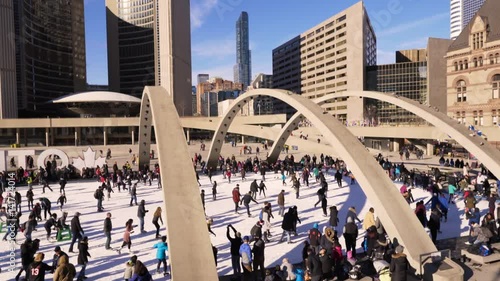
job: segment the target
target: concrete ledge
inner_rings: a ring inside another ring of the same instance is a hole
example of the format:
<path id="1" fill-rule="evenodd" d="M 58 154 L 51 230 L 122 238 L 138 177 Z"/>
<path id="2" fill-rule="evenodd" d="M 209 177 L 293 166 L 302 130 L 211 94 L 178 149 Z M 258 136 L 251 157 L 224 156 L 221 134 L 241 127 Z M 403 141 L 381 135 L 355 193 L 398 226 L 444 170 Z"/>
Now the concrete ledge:
<path id="1" fill-rule="evenodd" d="M 461 267 L 450 259 L 446 257 L 442 262 L 436 263 L 429 262 L 424 265 L 424 273 L 423 280 L 444 281 L 463 281 L 465 272 L 462 267 Z"/>
<path id="2" fill-rule="evenodd" d="M 484 256 L 472 254 L 467 251 L 467 249 L 462 249 L 461 254 L 464 255 L 469 258 L 473 261 L 477 263 L 484 264 L 500 261 L 500 252 L 497 251 L 499 250 L 494 250 L 494 252 L 488 256 Z M 500 249 L 500 243 L 496 243 L 491 245 L 491 248 Z"/>

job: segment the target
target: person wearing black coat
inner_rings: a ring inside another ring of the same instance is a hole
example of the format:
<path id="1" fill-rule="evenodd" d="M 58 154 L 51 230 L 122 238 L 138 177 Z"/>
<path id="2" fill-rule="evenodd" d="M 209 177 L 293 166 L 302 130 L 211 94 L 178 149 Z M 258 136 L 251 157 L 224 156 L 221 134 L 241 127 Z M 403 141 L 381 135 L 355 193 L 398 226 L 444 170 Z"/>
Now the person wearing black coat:
<path id="1" fill-rule="evenodd" d="M 78 246 L 79 252 L 77 262 L 78 260 L 78 265 L 82 265 L 82 267 L 80 273 L 78 274 L 77 281 L 79 280 L 88 279 L 85 275 L 86 267 L 88 263 L 88 257 L 92 257 L 88 251 L 88 237 L 86 236 L 84 237 L 83 237 Z"/>
<path id="2" fill-rule="evenodd" d="M 290 243 L 291 243 L 291 232 L 295 231 L 294 230 L 294 212 L 292 208 L 289 208 L 288 212 L 284 214 L 282 224 L 283 233 L 281 237 L 280 242 L 282 242 L 286 234 L 287 236 L 287 242 Z"/>
<path id="3" fill-rule="evenodd" d="M 253 246 L 252 251 L 254 257 L 253 258 L 253 270 L 255 273 L 255 280 L 257 280 L 257 269 L 260 268 L 261 277 L 261 281 L 265 279 L 265 269 L 264 265 L 265 255 L 265 243 L 262 237 L 257 237 Z"/>
<path id="4" fill-rule="evenodd" d="M 107 213 L 107 215 L 104 221 L 104 224 L 103 231 L 105 234 L 106 238 L 105 249 L 109 250 L 110 248 L 111 250 L 110 242 L 111 244 L 111 236 L 112 226 L 111 217 L 111 213 Z"/>
<path id="5" fill-rule="evenodd" d="M 39 245 L 39 241 L 40 240 L 36 239 L 32 241 L 31 239 L 26 239 L 26 240 L 21 246 L 21 264 L 22 266 L 18 274 L 16 275 L 15 280 L 19 280 L 19 278 L 23 271 L 24 271 L 26 275 L 24 276 L 28 277 L 28 271 L 27 271 L 30 264 L 34 262 L 34 254 L 38 251 Z"/>
<path id="6" fill-rule="evenodd" d="M 72 235 L 72 240 L 70 245 L 69 252 L 73 252 L 73 247 L 75 242 L 78 240 L 78 242 L 80 242 L 84 233 L 79 220 L 80 213 L 76 211 L 75 215 L 71 221 L 70 227 Z"/>
<path id="7" fill-rule="evenodd" d="M 311 276 L 311 281 L 318 281 L 322 280 L 323 273 L 322 269 L 322 265 L 320 260 L 318 256 L 316 255 L 312 249 L 308 249 L 307 267 Z"/>
<path id="8" fill-rule="evenodd" d="M 330 216 L 329 223 L 333 230 L 336 230 L 336 228 L 338 225 L 339 220 L 338 217 L 338 211 L 336 206 L 331 206 L 330 209 Z"/>
<path id="9" fill-rule="evenodd" d="M 331 256 L 327 253 L 325 249 L 321 249 L 319 255 L 319 259 L 321 263 L 322 269 L 322 280 L 329 280 L 334 277 L 333 276 L 333 270 L 334 262 Z"/>
<path id="10" fill-rule="evenodd" d="M 149 212 L 149 210 L 146 210 L 145 207 L 145 200 L 141 200 L 141 201 L 138 207 L 137 215 L 139 219 L 140 223 L 140 227 L 141 233 L 143 233 L 145 232 L 144 227 L 144 218 L 147 212 Z"/>
<path id="11" fill-rule="evenodd" d="M 406 281 L 407 279 L 407 271 L 409 268 L 409 264 L 407 260 L 406 256 L 403 252 L 404 248 L 400 245 L 398 246 L 397 246 L 395 250 L 395 254 L 392 255 L 391 263 L 390 264 L 391 280 L 394 281 Z"/>
<path id="12" fill-rule="evenodd" d="M 334 176 L 338 185 L 339 188 L 342 188 L 342 181 L 343 177 L 341 173 L 340 174 L 340 170 L 337 170 L 337 171 Z"/>
<path id="13" fill-rule="evenodd" d="M 301 223 L 301 221 L 299 217 L 298 218 L 298 213 L 297 206 L 293 206 L 292 209 L 293 226 L 293 232 L 296 237 L 297 235 L 296 227 L 297 223 Z"/>
<path id="14" fill-rule="evenodd" d="M 240 256 L 239 251 L 240 247 L 243 243 L 243 241 L 241 237 L 241 233 L 237 232 L 235 228 L 230 224 L 227 226 L 227 230 L 226 235 L 231 244 L 230 249 L 232 265 L 234 275 L 241 274 L 241 269 L 239 261 L 240 261 Z M 230 235 L 230 228 L 232 229 L 235 235 L 233 239 Z"/>
<path id="15" fill-rule="evenodd" d="M 244 195 L 240 202 L 240 205 L 243 204 L 245 205 L 247 211 L 248 217 L 251 217 L 250 208 L 249 210 L 249 205 L 251 201 L 255 202 L 257 204 L 259 203 L 251 196 L 251 192 L 248 192 L 248 193 Z"/>
<path id="16" fill-rule="evenodd" d="M 344 231 L 343 235 L 345 240 L 346 246 L 346 252 L 350 251 L 351 249 L 352 253 L 352 256 L 355 257 L 356 255 L 356 241 L 358 234 L 358 230 L 357 225 L 353 222 L 348 222 L 350 223 L 346 223 L 344 227 Z"/>

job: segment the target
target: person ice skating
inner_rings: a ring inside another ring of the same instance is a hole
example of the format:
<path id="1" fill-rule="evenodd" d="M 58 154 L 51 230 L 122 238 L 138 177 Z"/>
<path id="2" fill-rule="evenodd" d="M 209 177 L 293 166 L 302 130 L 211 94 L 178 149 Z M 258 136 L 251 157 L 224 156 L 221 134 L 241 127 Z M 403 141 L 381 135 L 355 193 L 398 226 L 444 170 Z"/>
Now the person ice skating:
<path id="1" fill-rule="evenodd" d="M 213 183 L 212 191 L 212 195 L 214 202 L 217 198 L 217 183 L 215 180 Z"/>
<path id="2" fill-rule="evenodd" d="M 311 248 L 315 249 L 315 253 L 319 253 L 320 242 L 321 240 L 322 234 L 319 230 L 319 225 L 318 223 L 314 223 L 313 226 L 314 227 L 310 229 L 308 233 L 309 233 L 308 236 Z"/>
<path id="3" fill-rule="evenodd" d="M 280 240 L 280 244 L 282 242 L 286 234 L 288 244 L 292 243 L 291 238 L 291 234 L 294 230 L 294 213 L 293 208 L 289 208 L 288 212 L 284 214 L 282 222 L 282 226 L 283 232 Z"/>
<path id="4" fill-rule="evenodd" d="M 132 277 L 134 273 L 134 268 L 137 261 L 137 256 L 135 255 L 133 255 L 130 259 L 125 265 L 125 269 L 123 278 L 124 278 L 125 281 L 129 281 Z"/>
<path id="5" fill-rule="evenodd" d="M 40 198 L 39 199 L 39 200 L 41 204 L 41 208 L 43 209 L 44 213 L 44 219 L 47 220 L 47 213 L 48 213 L 50 217 L 52 215 L 51 210 L 51 204 L 50 200 L 44 197 Z"/>
<path id="6" fill-rule="evenodd" d="M 104 223 L 103 231 L 106 237 L 105 248 L 106 250 L 110 250 L 111 249 L 110 242 L 111 244 L 111 239 L 112 223 L 111 218 L 112 214 L 111 213 L 107 213 Z"/>
<path id="7" fill-rule="evenodd" d="M 67 255 L 66 256 L 62 256 L 59 258 L 57 267 L 55 270 L 53 278 L 54 281 L 62 281 L 73 280 L 76 275 L 76 271 L 75 266 L 68 261 L 69 259 Z"/>
<path id="8" fill-rule="evenodd" d="M 152 222 L 154 225 L 156 229 L 156 233 L 155 238 L 160 238 L 160 233 L 159 235 L 160 230 L 160 226 L 158 222 L 158 220 L 160 221 L 162 225 L 164 224 L 162 218 L 162 211 L 161 207 L 157 207 L 157 208 L 153 216 L 153 218 Z"/>
<path id="9" fill-rule="evenodd" d="M 253 246 L 252 250 L 253 256 L 253 270 L 255 273 L 254 279 L 257 280 L 258 278 L 257 274 L 257 270 L 260 269 L 261 280 L 265 279 L 265 269 L 264 265 L 265 257 L 265 243 L 262 237 L 255 237 Z"/>
<path id="10" fill-rule="evenodd" d="M 334 176 L 339 188 L 342 188 L 342 181 L 343 177 L 340 171 L 341 170 L 337 170 Z"/>
<path id="11" fill-rule="evenodd" d="M 202 204 L 204 211 L 206 210 L 205 207 L 205 191 L 206 190 L 202 189 L 200 195 Z"/>
<path id="12" fill-rule="evenodd" d="M 375 226 L 375 222 L 374 209 L 372 206 L 369 210 L 370 211 L 366 213 L 363 223 L 363 228 L 366 232 L 370 227 Z"/>
<path id="13" fill-rule="evenodd" d="M 161 239 L 162 241 L 155 244 L 155 245 L 152 247 L 157 249 L 156 256 L 158 262 L 157 265 L 156 273 L 160 274 L 160 266 L 163 262 L 163 271 L 164 275 L 168 275 L 167 266 L 167 256 L 165 252 L 168 251 L 168 246 L 166 242 L 167 238 L 166 236 L 162 236 Z"/>
<path id="14" fill-rule="evenodd" d="M 43 253 L 37 253 L 34 258 L 34 262 L 30 264 L 27 270 L 28 274 L 27 275 L 27 280 L 32 281 L 44 281 L 46 272 L 51 271 L 51 267 L 47 264 L 43 262 L 44 258 L 45 257 Z"/>
<path id="15" fill-rule="evenodd" d="M 52 192 L 53 192 L 52 188 L 49 185 L 47 178 L 43 177 L 42 180 L 42 193 L 45 193 L 45 188 L 47 188 Z"/>
<path id="16" fill-rule="evenodd" d="M 51 231 L 53 227 L 56 227 L 57 223 L 57 214 L 52 214 L 50 218 L 45 222 L 44 227 L 47 234 L 46 236 L 47 240 L 50 240 Z"/>
<path id="17" fill-rule="evenodd" d="M 60 186 L 60 193 L 65 193 L 65 187 L 67 183 L 66 179 L 63 177 L 61 177 L 59 182 Z"/>
<path id="18" fill-rule="evenodd" d="M 78 275 L 77 280 L 77 281 L 81 281 L 88 278 L 85 275 L 88 262 L 88 258 L 92 256 L 90 254 L 88 251 L 89 246 L 88 245 L 88 237 L 84 236 L 80 242 L 78 246 L 79 252 L 77 262 L 78 260 L 78 265 L 82 265 L 82 267 Z"/>
<path id="19" fill-rule="evenodd" d="M 259 197 L 263 192 L 264 197 L 266 197 L 265 190 L 266 188 L 267 190 L 267 188 L 263 181 L 261 181 L 259 185 Z"/>
<path id="20" fill-rule="evenodd" d="M 250 187 L 250 193 L 252 198 L 254 199 L 256 198 L 257 192 L 259 188 L 257 183 L 255 179 L 254 179 L 251 184 Z"/>
<path id="21" fill-rule="evenodd" d="M 21 205 L 22 197 L 21 195 L 17 190 L 14 195 L 15 207 L 16 212 L 21 212 Z"/>
<path id="22" fill-rule="evenodd" d="M 232 191 L 232 198 L 235 205 L 235 214 L 238 214 L 239 205 L 240 201 L 241 195 L 239 191 L 239 184 L 237 184 L 235 188 Z"/>
<path id="23" fill-rule="evenodd" d="M 327 200 L 326 196 L 323 196 L 323 197 L 321 201 L 321 206 L 323 211 L 323 215 L 326 217 L 328 216 L 327 213 Z"/>
<path id="24" fill-rule="evenodd" d="M 350 221 L 354 223 L 355 220 L 361 223 L 361 221 L 358 217 L 356 213 L 356 210 L 354 206 L 350 206 L 352 207 L 349 207 L 348 212 L 346 218 L 346 223 L 350 222 Z"/>
<path id="25" fill-rule="evenodd" d="M 97 201 L 97 212 L 101 212 L 104 211 L 102 204 L 102 202 L 104 199 L 104 193 L 101 186 L 97 188 L 94 193 L 94 197 Z"/>
<path id="26" fill-rule="evenodd" d="M 131 197 L 130 198 L 130 202 L 129 206 L 133 206 L 132 204 L 135 200 L 135 205 L 139 205 L 137 203 L 137 183 L 133 183 L 135 184 L 130 188 L 129 192 Z"/>
<path id="27" fill-rule="evenodd" d="M 64 193 L 61 193 L 58 199 L 56 204 L 60 205 L 59 206 L 61 212 L 62 211 L 64 204 L 67 203 L 67 199 Z"/>
<path id="28" fill-rule="evenodd" d="M 81 226 L 79 218 L 80 214 L 79 212 L 76 212 L 74 216 L 71 221 L 71 226 L 72 240 L 70 245 L 69 252 L 73 252 L 73 247 L 75 242 L 78 240 L 78 242 L 80 242 L 84 234 L 84 232 Z"/>
<path id="29" fill-rule="evenodd" d="M 336 230 L 336 228 L 338 225 L 339 220 L 338 217 L 338 211 L 336 206 L 331 206 L 330 209 L 330 216 L 329 223 L 333 230 Z"/>
<path id="30" fill-rule="evenodd" d="M 277 202 L 279 209 L 278 215 L 279 215 L 283 217 L 284 216 L 285 208 L 285 190 L 281 190 L 277 197 Z"/>
<path id="31" fill-rule="evenodd" d="M 255 202 L 257 204 L 259 203 L 251 196 L 251 192 L 249 191 L 248 193 L 244 195 L 240 202 L 240 205 L 244 203 L 245 206 L 247 211 L 248 217 L 251 217 L 250 208 L 249 210 L 249 205 L 251 201 Z"/>
<path id="32" fill-rule="evenodd" d="M 34 196 L 33 189 L 30 187 L 27 192 L 26 195 L 27 200 L 28 204 L 28 209 L 31 210 L 34 206 Z"/>
<path id="33" fill-rule="evenodd" d="M 355 257 L 356 255 L 356 241 L 358 234 L 358 228 L 354 221 L 350 220 L 344 226 L 343 236 L 344 236 L 346 248 L 346 252 L 350 251 L 352 252 L 352 256 Z"/>
<path id="34" fill-rule="evenodd" d="M 31 239 L 26 239 L 24 243 L 21 246 L 21 266 L 20 270 L 16 276 L 14 280 L 18 281 L 22 273 L 25 272 L 25 277 L 28 278 L 28 268 L 34 261 L 34 256 L 37 251 L 38 251 L 39 247 L 39 241 L 40 240 L 36 239 L 32 241 Z"/>
<path id="35" fill-rule="evenodd" d="M 110 199 L 111 192 L 112 193 L 114 193 L 114 191 L 110 182 L 108 178 L 107 180 L 107 181 L 105 185 L 106 185 L 105 189 L 106 187 L 108 202 Z"/>
<path id="36" fill-rule="evenodd" d="M 140 204 L 138 207 L 137 216 L 139 219 L 140 229 L 141 233 L 145 233 L 146 232 L 144 229 L 144 218 L 147 212 L 149 212 L 149 210 L 146 210 L 145 207 L 145 200 L 141 200 Z"/>
<path id="37" fill-rule="evenodd" d="M 151 281 L 153 280 L 151 275 L 146 267 L 141 261 L 137 260 L 134 269 L 134 273 L 131 278 L 130 281 Z"/>
<path id="38" fill-rule="evenodd" d="M 241 237 L 241 233 L 237 232 L 235 228 L 230 224 L 227 227 L 226 236 L 230 242 L 231 263 L 232 265 L 233 273 L 235 276 L 241 274 L 241 269 L 239 261 L 240 260 L 240 256 L 239 251 L 240 247 L 243 243 L 243 241 Z M 232 229 L 234 233 L 235 237 L 233 239 L 230 235 L 230 229 Z"/>
<path id="39" fill-rule="evenodd" d="M 133 224 L 132 226 L 133 220 L 131 219 L 129 219 L 126 223 L 123 238 L 123 242 L 120 248 L 121 249 L 125 246 L 127 246 L 129 251 L 130 254 L 131 252 L 131 235 L 134 231 L 133 230 Z"/>

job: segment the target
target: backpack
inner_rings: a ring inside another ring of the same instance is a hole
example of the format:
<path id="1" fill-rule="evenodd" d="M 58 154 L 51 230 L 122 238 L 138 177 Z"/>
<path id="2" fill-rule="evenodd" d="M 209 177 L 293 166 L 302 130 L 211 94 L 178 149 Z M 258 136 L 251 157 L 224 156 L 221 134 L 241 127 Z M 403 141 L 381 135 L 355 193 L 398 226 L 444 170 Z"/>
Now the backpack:
<path id="1" fill-rule="evenodd" d="M 486 245 L 481 245 L 481 247 L 479 249 L 479 255 L 482 256 L 487 256 L 491 254 L 491 252 L 490 248 Z"/>
<path id="2" fill-rule="evenodd" d="M 98 191 L 97 189 L 94 193 L 94 198 L 97 199 L 98 199 Z"/>
<path id="3" fill-rule="evenodd" d="M 314 229 L 311 229 L 309 234 L 310 244 L 314 246 L 315 246 L 320 243 L 319 242 L 318 239 L 319 241 L 320 234 L 318 229 L 312 228 Z"/>

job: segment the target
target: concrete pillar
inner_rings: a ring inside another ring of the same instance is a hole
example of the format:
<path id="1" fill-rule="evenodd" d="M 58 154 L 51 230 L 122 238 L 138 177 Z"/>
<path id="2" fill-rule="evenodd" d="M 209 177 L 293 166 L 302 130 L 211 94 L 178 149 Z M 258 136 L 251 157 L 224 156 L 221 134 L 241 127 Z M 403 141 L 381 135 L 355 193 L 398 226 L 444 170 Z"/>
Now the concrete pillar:
<path id="1" fill-rule="evenodd" d="M 400 150 L 400 144 L 398 139 L 394 139 L 393 142 L 393 151 L 395 152 L 399 152 Z"/>
<path id="2" fill-rule="evenodd" d="M 435 148 L 433 144 L 429 143 L 427 143 L 427 147 L 426 152 L 427 156 L 433 156 Z"/>
<path id="3" fill-rule="evenodd" d="M 244 137 L 242 134 L 241 139 L 242 144 L 245 144 L 245 135 Z"/>
<path id="4" fill-rule="evenodd" d="M 78 132 L 78 128 L 75 128 L 74 137 L 75 142 L 75 146 L 78 146 L 78 137 L 79 139 Z"/>
<path id="5" fill-rule="evenodd" d="M 132 127 L 131 134 L 131 140 L 133 146 L 135 143 L 135 131 Z"/>
<path id="6" fill-rule="evenodd" d="M 190 129 L 186 129 L 186 139 L 189 144 L 190 141 Z"/>
<path id="7" fill-rule="evenodd" d="M 103 130 L 103 140 L 104 144 L 102 145 L 106 146 L 107 144 L 107 134 L 106 127 L 104 127 Z"/>
<path id="8" fill-rule="evenodd" d="M 16 144 L 20 144 L 20 129 L 18 128 L 16 128 L 16 134 L 15 132 L 16 136 Z"/>
<path id="9" fill-rule="evenodd" d="M 49 128 L 46 128 L 45 134 L 46 146 L 47 147 L 49 147 L 50 146 L 49 141 Z"/>

